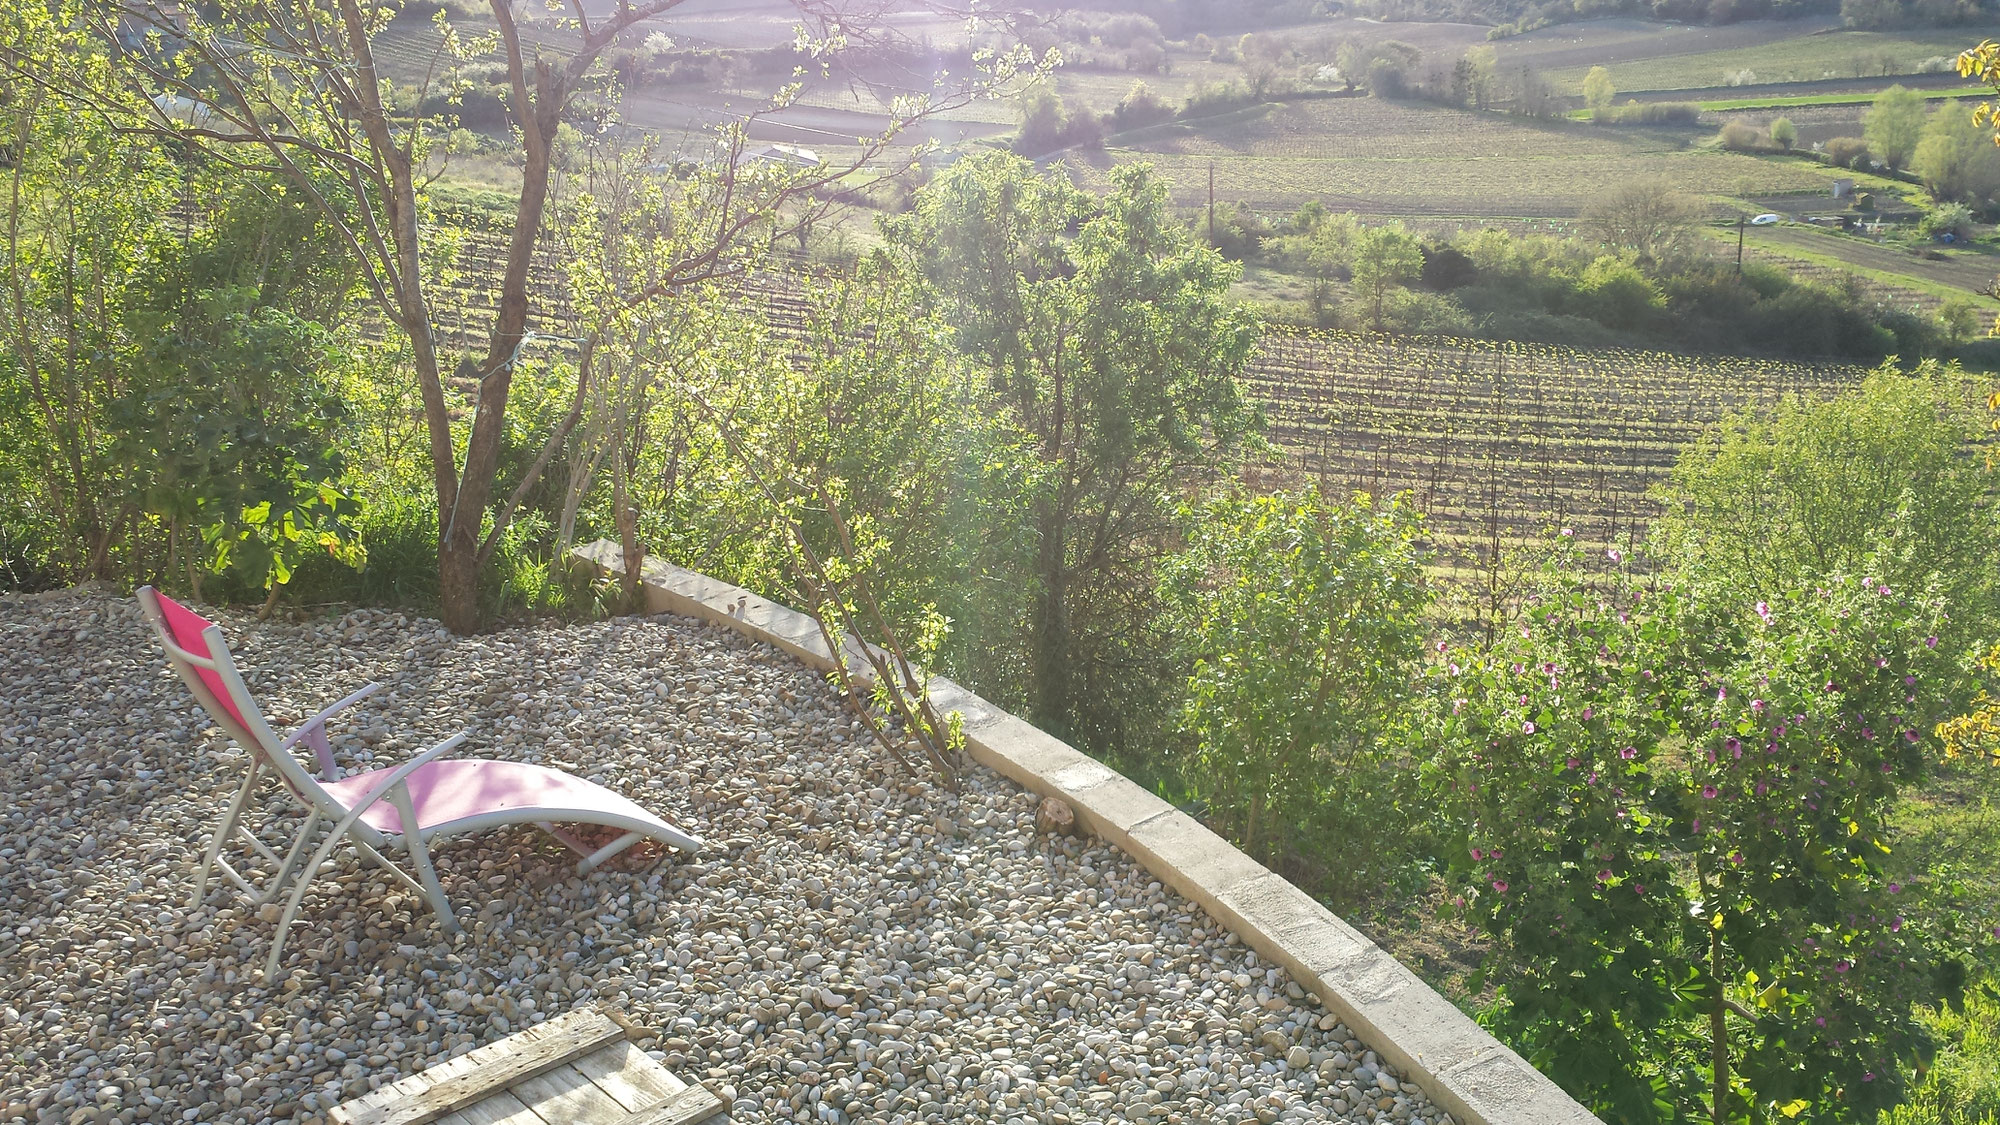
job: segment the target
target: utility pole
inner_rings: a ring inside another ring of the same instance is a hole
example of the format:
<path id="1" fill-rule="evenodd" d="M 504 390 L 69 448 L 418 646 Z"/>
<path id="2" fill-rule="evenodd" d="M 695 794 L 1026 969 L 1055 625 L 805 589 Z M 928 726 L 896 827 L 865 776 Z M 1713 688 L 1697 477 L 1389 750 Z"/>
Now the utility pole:
<path id="1" fill-rule="evenodd" d="M 1208 188 L 1207 211 L 1208 240 L 1212 248 L 1216 246 L 1215 231 L 1215 200 L 1214 196 L 1215 178 L 1215 168 L 1213 159 L 1210 159 L 1208 169 Z"/>
<path id="2" fill-rule="evenodd" d="M 1747 218 L 1739 213 L 1738 225 L 1739 235 L 1736 259 L 1736 273 L 1740 277 L 1742 273 L 1743 252 L 1744 244 L 1744 235 Z"/>

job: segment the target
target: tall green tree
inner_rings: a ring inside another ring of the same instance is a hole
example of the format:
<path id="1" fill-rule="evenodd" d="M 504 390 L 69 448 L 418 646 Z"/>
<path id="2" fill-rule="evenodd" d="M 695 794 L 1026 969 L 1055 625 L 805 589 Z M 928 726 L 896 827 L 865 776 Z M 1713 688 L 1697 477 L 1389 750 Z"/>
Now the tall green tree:
<path id="1" fill-rule="evenodd" d="M 1871 150 L 1890 168 L 1899 169 L 1906 167 L 1922 136 L 1926 121 L 1926 100 L 1922 93 L 1896 84 L 1877 95 L 1863 120 L 1864 134 Z"/>
<path id="2" fill-rule="evenodd" d="M 1586 106 L 1594 111 L 1602 110 L 1610 106 L 1616 94 L 1616 90 L 1608 70 L 1602 66 L 1593 66 L 1583 79 L 1582 92 Z"/>
<path id="3" fill-rule="evenodd" d="M 1950 105 L 1937 110 L 1926 123 L 1909 162 L 1910 171 L 1917 175 L 1935 200 L 1956 201 L 1982 206 L 2000 192 L 2000 145 L 1996 145 L 1990 133 L 1973 122 L 1971 116 Z"/>
<path id="4" fill-rule="evenodd" d="M 1382 331 L 1385 300 L 1390 292 L 1416 279 L 1423 270 L 1423 255 L 1417 239 L 1396 220 L 1382 226 L 1367 228 L 1354 243 L 1352 277 L 1354 289 L 1370 310 L 1371 325 L 1375 331 Z"/>
<path id="5" fill-rule="evenodd" d="M 926 187 L 913 214 L 890 228 L 895 247 L 930 281 L 932 303 L 995 388 L 999 404 L 1030 438 L 1044 479 L 1033 510 L 1035 550 L 1029 621 L 1029 705 L 1038 724 L 1104 748 L 1117 746 L 1130 700 L 1155 704 L 1164 671 L 1150 625 L 1156 618 L 1157 565 L 1171 544 L 1175 498 L 1222 473 L 1255 422 L 1236 382 L 1254 341 L 1255 321 L 1226 298 L 1237 269 L 1197 242 L 1171 211 L 1164 184 L 1145 165 L 1118 168 L 1108 197 L 1090 200 L 1059 175 L 1039 176 L 1019 158 L 996 155 L 961 160 Z"/>

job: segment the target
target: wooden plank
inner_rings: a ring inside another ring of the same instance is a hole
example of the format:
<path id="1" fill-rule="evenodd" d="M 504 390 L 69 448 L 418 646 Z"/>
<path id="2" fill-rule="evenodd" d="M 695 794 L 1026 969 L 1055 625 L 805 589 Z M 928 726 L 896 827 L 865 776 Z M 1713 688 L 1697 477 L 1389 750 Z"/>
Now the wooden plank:
<path id="1" fill-rule="evenodd" d="M 607 1045 L 575 1061 L 575 1066 L 622 1105 L 626 1111 L 637 1111 L 654 1105 L 685 1088 L 687 1084 L 673 1075 L 628 1040 Z"/>
<path id="2" fill-rule="evenodd" d="M 386 1101 L 372 1096 L 337 1107 L 330 1115 L 337 1125 L 421 1125 L 464 1108 L 496 1092 L 504 1090 L 565 1065 L 572 1059 L 623 1038 L 625 1030 L 597 1009 L 580 1009 L 461 1056 L 454 1063 L 472 1059 L 469 1066 L 455 1068 L 451 1074 L 432 1079 L 435 1068 L 393 1085 L 400 1087 L 424 1078 L 433 1080 L 393 1094 Z"/>
<path id="3" fill-rule="evenodd" d="M 615 1120 L 609 1125 L 695 1125 L 728 1111 L 730 1104 L 705 1085 L 689 1086 L 648 1108 Z"/>
<path id="4" fill-rule="evenodd" d="M 544 1121 L 509 1092 L 502 1091 L 476 1102 L 462 1110 L 439 1118 L 436 1125 L 547 1125 Z"/>
<path id="5" fill-rule="evenodd" d="M 537 1115 L 552 1125 L 581 1125 L 615 1121 L 625 1116 L 626 1110 L 609 1094 L 600 1088 L 572 1064 L 567 1064 L 514 1084 L 509 1091 Z"/>
<path id="6" fill-rule="evenodd" d="M 556 1017 L 485 1046 L 469 1051 L 335 1107 L 329 1115 L 337 1125 L 349 1121 L 365 1107 L 385 1107 L 421 1092 L 447 1079 L 470 1073 L 523 1046 L 561 1032 L 588 1013 L 587 1009 Z"/>

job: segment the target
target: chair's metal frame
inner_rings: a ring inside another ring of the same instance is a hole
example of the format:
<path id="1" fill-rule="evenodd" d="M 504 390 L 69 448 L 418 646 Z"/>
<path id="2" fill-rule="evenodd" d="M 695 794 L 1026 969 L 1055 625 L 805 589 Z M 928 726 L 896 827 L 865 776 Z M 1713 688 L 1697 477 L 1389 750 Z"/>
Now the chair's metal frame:
<path id="1" fill-rule="evenodd" d="M 419 823 L 406 782 L 412 773 L 456 749 L 468 736 L 459 732 L 391 771 L 349 807 L 329 793 L 318 782 L 341 779 L 326 733 L 326 721 L 377 691 L 382 685 L 371 683 L 319 712 L 281 740 L 270 726 L 245 685 L 218 626 L 212 624 L 202 633 L 209 657 L 190 652 L 177 643 L 151 586 L 140 588 L 138 598 L 177 673 L 216 724 L 251 755 L 246 776 L 209 841 L 195 878 L 192 906 L 197 909 L 205 899 L 211 870 L 219 870 L 256 907 L 273 901 L 290 885 L 292 891 L 278 924 L 265 969 L 266 978 L 275 979 L 286 936 L 314 876 L 343 838 L 408 888 L 425 897 L 448 933 L 461 930 L 430 860 L 429 842 L 438 837 L 509 825 L 534 824 L 583 856 L 576 868 L 583 875 L 647 837 L 694 853 L 704 845 L 698 838 L 599 810 L 536 806 L 493 811 L 408 831 Z M 243 823 L 243 814 L 268 766 L 306 811 L 306 819 L 290 849 L 282 858 Z M 234 834 L 241 834 L 252 852 L 278 868 L 261 886 L 253 882 L 221 855 Z M 625 830 L 622 835 L 594 851 L 556 825 L 581 822 Z M 385 798 L 396 808 L 405 832 L 387 835 L 361 820 L 364 811 Z M 241 722 L 215 695 L 197 669 L 212 671 L 222 682 Z M 316 780 L 293 755 L 299 744 L 314 750 L 322 776 Z M 323 820 L 333 827 L 302 868 L 298 859 Z M 400 845 L 415 876 L 388 859 L 382 851 Z"/>

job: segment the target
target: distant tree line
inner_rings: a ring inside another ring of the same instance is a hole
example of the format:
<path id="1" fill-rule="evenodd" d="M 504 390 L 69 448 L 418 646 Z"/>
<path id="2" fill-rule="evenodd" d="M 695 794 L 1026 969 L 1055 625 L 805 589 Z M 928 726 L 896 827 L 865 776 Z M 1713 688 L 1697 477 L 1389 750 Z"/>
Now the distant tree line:
<path id="1" fill-rule="evenodd" d="M 1704 252 L 1698 228 L 1706 216 L 1698 203 L 1658 181 L 1641 180 L 1608 188 L 1583 215 L 1573 237 L 1523 234 L 1492 228 L 1445 237 L 1425 236 L 1396 221 L 1376 224 L 1311 203 L 1276 224 L 1241 206 L 1218 214 L 1213 241 L 1226 256 L 1263 262 L 1306 279 L 1303 308 L 1270 310 L 1272 315 L 1321 327 L 1485 337 L 1588 347 L 1637 344 L 1756 354 L 1863 359 L 1946 355 L 1969 341 L 1980 326 L 1969 300 L 1952 302 L 1931 317 L 1881 303 L 1854 278 L 1833 282 L 1800 279 L 1775 266 L 1749 262 L 1742 267 Z M 1193 216 L 1198 232 L 1209 230 L 1205 213 Z"/>
<path id="2" fill-rule="evenodd" d="M 1850 25 L 1874 29 L 1945 25 L 1969 25 L 1992 20 L 1996 10 L 1993 0 L 1353 0 L 1349 11 L 1385 20 L 1470 22 L 1493 25 L 1492 37 L 1501 38 L 1557 24 L 1613 16 L 1627 16 L 1690 23 L 1726 24 L 1755 19 L 1786 19 L 1838 14 Z"/>

